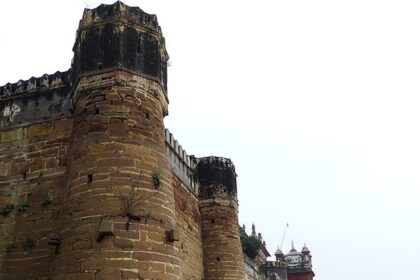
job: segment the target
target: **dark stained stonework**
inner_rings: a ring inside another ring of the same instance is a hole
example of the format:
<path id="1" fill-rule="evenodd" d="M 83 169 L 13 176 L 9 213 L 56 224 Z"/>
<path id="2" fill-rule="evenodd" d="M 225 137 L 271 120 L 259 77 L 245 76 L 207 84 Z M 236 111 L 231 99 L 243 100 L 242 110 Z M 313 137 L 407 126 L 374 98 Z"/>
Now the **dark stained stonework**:
<path id="1" fill-rule="evenodd" d="M 13 84 L 7 84 L 0 88 L 0 115 L 0 129 L 3 129 L 26 125 L 30 123 L 56 119 L 71 116 L 70 107 L 70 99 L 71 85 L 70 72 L 57 72 L 52 75 L 44 75 L 38 79 L 33 77 L 26 81 L 21 80 Z"/>
<path id="2" fill-rule="evenodd" d="M 4 213 L 0 217 L 0 279 L 88 279 L 92 280 L 115 279 L 152 279 L 171 280 L 230 279 L 243 280 L 244 266 L 239 238 L 235 170 L 230 160 L 213 157 L 198 159 L 187 154 L 164 126 L 163 119 L 168 113 L 167 82 L 167 55 L 164 38 L 155 16 L 147 14 L 140 9 L 117 2 L 85 10 L 77 32 L 72 65 L 69 70 L 0 87 L 0 210 Z M 140 202 L 127 211 L 126 200 L 133 193 Z M 222 255 L 218 246 L 226 242 Z M 217 273 L 210 272 L 217 267 Z"/>
<path id="3" fill-rule="evenodd" d="M 199 199 L 207 199 L 216 197 L 225 196 L 229 197 L 237 201 L 237 195 L 236 176 L 235 168 L 231 160 L 229 159 L 218 157 L 207 157 L 198 159 L 198 163 L 196 167 L 196 177 L 200 185 L 199 192 Z"/>
<path id="4" fill-rule="evenodd" d="M 67 71 L 0 86 L 0 218 L 0 279 L 55 280 L 104 280 L 155 279 L 160 280 L 279 279 L 271 277 L 284 276 L 284 264 L 269 262 L 262 266 L 260 278 L 251 277 L 244 270 L 252 261 L 245 263 L 240 241 L 236 173 L 231 159 L 213 156 L 200 158 L 188 155 L 169 131 L 165 129 L 163 119 L 168 114 L 167 69 L 168 56 L 163 35 L 155 15 L 148 14 L 136 7 L 130 7 L 119 1 L 111 5 L 101 5 L 94 9 L 85 9 L 77 32 L 71 69 Z M 135 199 L 138 203 L 127 208 L 127 198 Z"/>
<path id="5" fill-rule="evenodd" d="M 127 6 L 120 2 L 117 2 L 112 5 L 102 5 L 92 10 L 86 8 L 76 36 L 76 40 L 73 50 L 75 54 L 72 68 L 75 76 L 106 68 L 111 68 L 115 67 L 130 70 L 140 74 L 143 74 L 155 79 L 161 83 L 166 93 L 167 85 L 167 62 L 169 58 L 165 48 L 165 41 L 155 15 L 150 15 L 142 11 L 140 8 Z"/>

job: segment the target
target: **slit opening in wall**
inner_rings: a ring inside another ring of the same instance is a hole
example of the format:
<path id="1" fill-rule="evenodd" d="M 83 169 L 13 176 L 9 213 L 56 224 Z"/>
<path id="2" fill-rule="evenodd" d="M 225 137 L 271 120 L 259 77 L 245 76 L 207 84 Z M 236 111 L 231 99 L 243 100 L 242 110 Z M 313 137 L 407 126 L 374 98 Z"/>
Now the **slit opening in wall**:
<path id="1" fill-rule="evenodd" d="M 219 263 L 220 261 L 220 257 L 217 257 L 216 259 Z"/>
<path id="2" fill-rule="evenodd" d="M 215 220 L 213 219 L 211 219 L 211 223 L 214 224 L 215 222 Z"/>
<path id="3" fill-rule="evenodd" d="M 98 115 L 99 113 L 99 108 L 97 108 L 99 107 L 95 108 L 95 114 Z"/>
<path id="4" fill-rule="evenodd" d="M 87 176 L 88 178 L 88 182 L 87 180 L 88 184 L 92 183 L 93 179 L 93 174 L 88 174 Z"/>
<path id="5" fill-rule="evenodd" d="M 99 54 L 98 69 L 102 69 L 103 67 L 103 62 L 104 46 L 105 44 L 104 39 L 102 34 L 102 30 L 99 29 Z"/>
<path id="6" fill-rule="evenodd" d="M 146 113 L 145 116 L 147 120 L 150 120 L 150 116 L 149 113 Z"/>

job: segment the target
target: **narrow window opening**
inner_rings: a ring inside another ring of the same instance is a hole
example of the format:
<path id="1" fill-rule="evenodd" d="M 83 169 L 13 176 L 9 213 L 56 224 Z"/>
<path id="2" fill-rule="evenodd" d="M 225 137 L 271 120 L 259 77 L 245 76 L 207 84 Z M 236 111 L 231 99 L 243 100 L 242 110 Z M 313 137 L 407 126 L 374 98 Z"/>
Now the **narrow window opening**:
<path id="1" fill-rule="evenodd" d="M 149 113 L 146 113 L 145 115 L 146 119 L 150 120 L 150 117 Z"/>
<path id="2" fill-rule="evenodd" d="M 98 115 L 99 113 L 99 108 L 95 108 L 95 114 Z"/>
<path id="3" fill-rule="evenodd" d="M 220 262 L 220 257 L 217 257 L 217 261 Z"/>
<path id="4" fill-rule="evenodd" d="M 212 218 L 211 223 L 214 224 L 215 222 L 214 218 L 213 220 Z"/>
<path id="5" fill-rule="evenodd" d="M 104 47 L 104 39 L 102 34 L 102 30 L 99 30 L 100 34 L 99 35 L 99 55 L 98 68 L 101 69 L 102 69 L 103 65 L 103 61 Z"/>
<path id="6" fill-rule="evenodd" d="M 86 175 L 88 176 L 88 184 L 92 183 L 93 179 L 93 174 Z"/>
<path id="7" fill-rule="evenodd" d="M 137 53 L 140 53 L 141 51 L 141 42 L 140 37 L 137 42 Z"/>
<path id="8" fill-rule="evenodd" d="M 23 175 L 22 176 L 23 180 L 26 180 L 27 178 L 27 173 L 25 172 L 21 174 Z"/>

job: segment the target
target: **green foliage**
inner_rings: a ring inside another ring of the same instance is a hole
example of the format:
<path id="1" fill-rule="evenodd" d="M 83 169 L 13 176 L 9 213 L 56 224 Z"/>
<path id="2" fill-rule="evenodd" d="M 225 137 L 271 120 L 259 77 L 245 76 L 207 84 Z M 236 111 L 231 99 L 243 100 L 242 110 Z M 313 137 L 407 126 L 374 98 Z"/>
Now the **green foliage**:
<path id="1" fill-rule="evenodd" d="M 162 176 L 160 172 L 161 171 L 157 171 L 153 176 L 152 178 L 154 187 L 157 189 L 160 187 L 161 183 Z"/>
<path id="2" fill-rule="evenodd" d="M 28 208 L 30 206 L 25 202 L 20 202 L 18 206 L 17 207 L 17 211 L 21 213 L 25 212 Z"/>
<path id="3" fill-rule="evenodd" d="M 260 247 L 260 243 L 257 238 L 253 236 L 249 236 L 245 234 L 241 234 L 240 238 L 241 240 L 242 247 L 243 253 L 253 260 L 258 254 Z"/>
<path id="4" fill-rule="evenodd" d="M 7 217 L 10 212 L 14 209 L 14 205 L 10 203 L 8 203 L 4 205 L 0 210 L 0 214 L 4 216 L 5 217 Z"/>

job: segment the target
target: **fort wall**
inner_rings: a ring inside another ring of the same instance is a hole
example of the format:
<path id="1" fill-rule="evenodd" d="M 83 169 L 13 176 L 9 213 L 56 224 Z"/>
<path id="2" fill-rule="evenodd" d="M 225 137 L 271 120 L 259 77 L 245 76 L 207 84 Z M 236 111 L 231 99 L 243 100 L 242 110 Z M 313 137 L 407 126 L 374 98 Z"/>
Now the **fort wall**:
<path id="1" fill-rule="evenodd" d="M 72 119 L 66 118 L 58 120 L 32 124 L 0 131 L 0 202 L 2 214 L 0 218 L 0 260 L 1 264 L 0 279 L 40 279 L 49 275 L 51 264 L 56 252 L 56 247 L 49 245 L 54 237 L 53 232 L 61 215 L 60 206 L 64 197 L 63 186 L 66 181 L 66 156 L 70 142 Z"/>
<path id="2" fill-rule="evenodd" d="M 201 224 L 203 244 L 203 257 L 206 280 L 229 279 L 241 280 L 245 278 L 245 267 L 240 238 L 238 215 L 236 176 L 235 168 L 232 162 L 228 159 L 217 157 L 208 157 L 199 159 L 196 170 L 200 186 L 199 191 L 199 204 L 201 216 Z"/>
<path id="3" fill-rule="evenodd" d="M 168 129 L 165 129 L 165 133 L 166 151 L 167 155 L 170 165 L 172 171 L 178 178 L 194 195 L 198 196 L 198 185 L 195 174 L 195 167 L 197 163 L 197 159 L 193 156 L 189 156 L 186 152 L 174 137 L 169 131 Z"/>
<path id="4" fill-rule="evenodd" d="M 95 9 L 86 9 L 77 32 L 72 68 L 66 71 L 5 85 L 0 90 L 0 279 L 88 279 L 92 280 L 115 279 L 191 279 L 244 279 L 244 264 L 239 235 L 235 169 L 230 160 L 216 157 L 200 158 L 190 157 L 163 124 L 163 118 L 168 114 L 167 77 L 166 69 L 168 57 L 163 36 L 155 16 L 144 13 L 141 9 L 129 7 L 120 2 L 110 5 L 101 5 Z"/>
<path id="5" fill-rule="evenodd" d="M 181 279 L 199 280 L 204 279 L 203 255 L 203 251 L 201 233 L 201 217 L 198 205 L 198 199 L 179 179 L 174 173 L 172 181 L 174 191 L 176 215 L 177 228 L 179 232 L 179 240 L 176 244 L 179 251 L 179 257 L 181 261 Z"/>
<path id="6" fill-rule="evenodd" d="M 26 81 L 21 80 L 13 84 L 8 83 L 0 88 L 0 129 L 4 129 L 36 123 L 40 123 L 71 116 L 70 109 L 70 97 L 71 81 L 69 72 L 57 72 L 51 76 L 46 74 L 38 78 L 33 77 Z"/>

